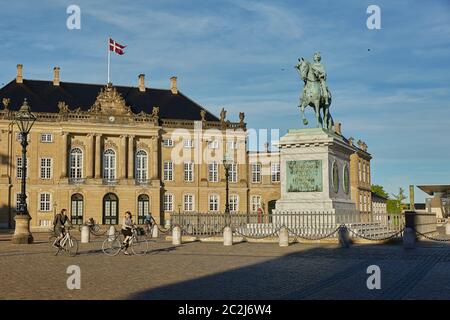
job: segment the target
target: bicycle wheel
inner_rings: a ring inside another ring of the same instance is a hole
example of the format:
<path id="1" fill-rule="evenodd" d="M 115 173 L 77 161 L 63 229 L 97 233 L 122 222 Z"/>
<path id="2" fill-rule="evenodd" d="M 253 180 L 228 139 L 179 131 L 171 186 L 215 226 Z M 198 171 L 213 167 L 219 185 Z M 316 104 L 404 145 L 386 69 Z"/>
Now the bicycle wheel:
<path id="1" fill-rule="evenodd" d="M 118 254 L 121 250 L 122 246 L 122 244 L 118 237 L 112 237 L 114 238 L 107 237 L 103 242 L 102 246 L 102 250 L 106 255 L 110 256 L 114 256 Z"/>
<path id="2" fill-rule="evenodd" d="M 147 239 L 135 237 L 133 239 L 131 244 L 130 247 L 133 253 L 137 255 L 143 255 L 147 253 L 148 249 L 148 243 Z"/>
<path id="3" fill-rule="evenodd" d="M 51 235 L 50 237 L 49 235 L 49 245 L 51 249 L 55 251 L 55 253 L 58 253 L 60 249 L 59 248 L 54 246 L 54 244 L 57 238 L 55 235 Z"/>
<path id="4" fill-rule="evenodd" d="M 78 241 L 73 237 L 69 237 L 65 242 L 63 248 L 66 254 L 67 254 L 72 257 L 73 257 L 77 254 L 78 250 Z"/>

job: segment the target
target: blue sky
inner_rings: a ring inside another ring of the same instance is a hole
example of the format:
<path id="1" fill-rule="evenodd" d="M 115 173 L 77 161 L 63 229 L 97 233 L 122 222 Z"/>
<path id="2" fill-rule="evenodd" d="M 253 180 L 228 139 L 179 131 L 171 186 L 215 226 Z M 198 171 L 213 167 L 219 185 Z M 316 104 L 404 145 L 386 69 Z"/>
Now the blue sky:
<path id="1" fill-rule="evenodd" d="M 401 185 L 405 188 L 410 184 L 450 183 L 450 0 L 422 1 L 297 1 L 194 1 L 188 0 L 110 1 L 8 1 L 0 3 L 0 71 L 0 85 L 15 78 L 16 63 L 24 64 L 24 78 L 51 79 L 53 66 L 60 65 L 62 81 L 106 83 L 106 40 L 109 35 L 127 46 L 125 56 L 112 56 L 112 82 L 116 84 L 136 86 L 138 73 L 145 73 L 147 86 L 168 89 L 170 75 L 178 76 L 180 90 L 216 114 L 225 106 L 231 120 L 238 120 L 238 112 L 244 111 L 249 128 L 286 129 L 301 127 L 297 104 L 301 83 L 293 67 L 300 56 L 310 59 L 315 51 L 320 51 L 328 73 L 328 84 L 333 95 L 332 112 L 336 121 L 342 122 L 344 134 L 366 142 L 372 155 L 372 179 L 374 184 L 382 184 L 390 192 L 396 192 Z M 81 30 L 66 29 L 67 5 L 76 4 L 81 8 Z M 381 30 L 369 30 L 366 26 L 367 8 L 371 3 L 381 7 Z M 415 200 L 422 201 L 425 195 L 417 190 Z"/>

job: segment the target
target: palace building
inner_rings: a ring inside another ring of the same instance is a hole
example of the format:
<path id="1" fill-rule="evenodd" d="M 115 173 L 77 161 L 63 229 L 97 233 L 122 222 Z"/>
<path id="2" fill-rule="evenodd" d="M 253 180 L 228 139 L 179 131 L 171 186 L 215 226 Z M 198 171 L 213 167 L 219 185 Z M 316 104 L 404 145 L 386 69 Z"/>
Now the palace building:
<path id="1" fill-rule="evenodd" d="M 268 164 L 260 163 L 257 156 L 247 153 L 245 114 L 240 112 L 238 122 L 227 121 L 225 109 L 218 118 L 179 91 L 176 77 L 170 78 L 170 89 L 149 88 L 145 84 L 145 76 L 140 74 L 137 87 L 61 82 L 59 67 L 54 68 L 52 81 L 30 80 L 23 78 L 22 65 L 18 65 L 16 78 L 0 89 L 0 160 L 0 226 L 6 228 L 13 227 L 22 175 L 27 175 L 27 200 L 32 230 L 51 228 L 54 214 L 63 208 L 67 209 L 73 223 L 79 224 L 91 217 L 103 224 L 120 224 L 125 211 L 130 209 L 138 223 L 142 223 L 145 215 L 149 213 L 160 223 L 167 221 L 173 212 L 223 212 L 225 205 L 225 172 L 222 163 L 225 155 L 231 162 L 229 180 L 230 211 L 235 212 L 252 212 L 261 208 L 267 213 L 279 196 L 279 160 L 275 153 Z M 28 104 L 37 119 L 30 133 L 27 151 L 26 172 L 22 172 L 20 134 L 14 122 L 14 114 L 24 102 Z M 263 166 L 269 166 L 270 170 L 263 170 Z"/>

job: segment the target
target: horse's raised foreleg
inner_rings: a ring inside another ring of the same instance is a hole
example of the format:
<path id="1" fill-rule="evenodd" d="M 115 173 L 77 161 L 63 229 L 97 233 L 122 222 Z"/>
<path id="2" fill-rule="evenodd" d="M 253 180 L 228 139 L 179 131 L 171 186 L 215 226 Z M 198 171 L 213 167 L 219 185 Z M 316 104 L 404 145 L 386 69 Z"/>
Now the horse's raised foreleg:
<path id="1" fill-rule="evenodd" d="M 305 126 L 308 125 L 308 121 L 305 116 L 304 112 L 306 105 L 303 101 L 304 100 L 300 99 L 300 104 L 299 106 L 301 111 L 301 115 L 302 117 L 303 123 Z"/>

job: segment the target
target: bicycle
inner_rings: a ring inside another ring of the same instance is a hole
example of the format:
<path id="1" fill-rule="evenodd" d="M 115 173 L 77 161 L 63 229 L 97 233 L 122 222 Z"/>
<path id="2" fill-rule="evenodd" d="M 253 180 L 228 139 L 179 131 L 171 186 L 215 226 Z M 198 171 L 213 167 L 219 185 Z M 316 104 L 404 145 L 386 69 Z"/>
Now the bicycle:
<path id="1" fill-rule="evenodd" d="M 78 243 L 77 239 L 71 236 L 70 231 L 71 228 L 67 228 L 67 229 L 64 236 L 59 242 L 59 246 L 56 246 L 57 236 L 54 232 L 54 234 L 50 236 L 49 241 L 52 247 L 57 249 L 55 255 L 58 255 L 60 251 L 62 251 L 72 257 L 76 256 L 78 252 Z"/>
<path id="2" fill-rule="evenodd" d="M 113 236 L 108 236 L 103 242 L 102 246 L 102 250 L 106 255 L 111 256 L 115 256 L 124 249 L 123 243 L 124 239 L 123 235 L 119 232 L 116 232 Z M 144 255 L 147 253 L 149 245 L 147 239 L 143 238 L 139 238 L 136 228 L 132 228 L 132 237 L 128 240 L 129 245 L 128 246 L 135 255 Z"/>
<path id="3" fill-rule="evenodd" d="M 95 236 L 101 236 L 105 234 L 107 230 L 101 230 L 100 226 L 97 222 L 96 224 L 93 218 L 90 218 L 88 221 L 83 224 L 79 226 L 79 231 L 81 232 L 83 226 L 88 226 L 89 228 L 90 233 L 91 233 Z"/>

